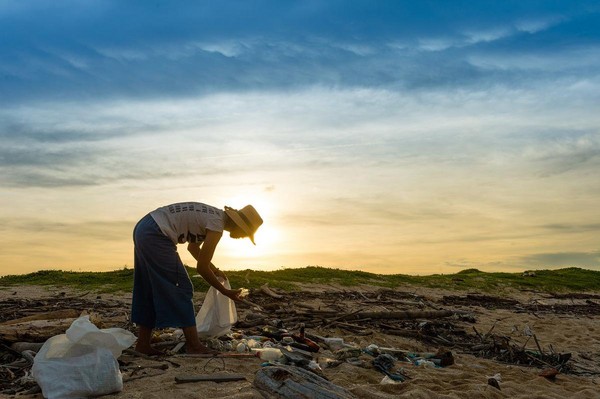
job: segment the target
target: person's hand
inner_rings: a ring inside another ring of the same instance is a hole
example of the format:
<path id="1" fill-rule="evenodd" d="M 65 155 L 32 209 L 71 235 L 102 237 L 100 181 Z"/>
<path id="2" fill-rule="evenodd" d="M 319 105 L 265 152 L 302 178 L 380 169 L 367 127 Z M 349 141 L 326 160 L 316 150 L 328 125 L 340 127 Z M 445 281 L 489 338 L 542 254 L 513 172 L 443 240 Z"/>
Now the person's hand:
<path id="1" fill-rule="evenodd" d="M 237 289 L 233 290 L 228 290 L 225 292 L 223 292 L 224 295 L 231 299 L 235 301 L 241 301 L 241 299 L 240 295 L 242 291 L 242 289 Z"/>

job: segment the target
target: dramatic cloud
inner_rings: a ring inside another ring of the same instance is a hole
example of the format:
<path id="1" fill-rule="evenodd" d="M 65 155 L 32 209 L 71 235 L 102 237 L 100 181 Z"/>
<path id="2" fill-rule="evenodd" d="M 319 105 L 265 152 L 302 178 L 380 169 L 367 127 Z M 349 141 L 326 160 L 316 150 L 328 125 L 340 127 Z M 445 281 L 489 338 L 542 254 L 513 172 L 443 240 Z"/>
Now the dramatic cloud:
<path id="1" fill-rule="evenodd" d="M 481 269 L 511 268 L 546 260 L 550 267 L 571 260 L 593 260 L 598 249 L 600 141 L 600 5 L 591 1 L 426 2 L 382 1 L 258 1 L 170 2 L 63 1 L 0 2 L 0 75 L 0 192 L 3 262 L 38 267 L 38 262 L 96 268 L 130 264 L 130 227 L 147 211 L 170 202 L 194 200 L 238 206 L 251 202 L 261 205 L 268 216 L 262 245 L 245 258 L 248 247 L 224 243 L 217 260 L 233 267 L 256 266 L 273 267 L 318 264 L 386 272 L 428 273 L 464 265 Z M 36 227 L 35 239 L 45 238 L 34 255 L 16 238 Z M 76 241 L 81 249 L 73 259 L 61 248 Z M 85 243 L 77 232 L 86 231 L 94 244 Z M 17 220 L 33 221 L 24 228 Z"/>
<path id="2" fill-rule="evenodd" d="M 403 89 L 489 85 L 500 81 L 511 86 L 532 80 L 555 78 L 567 70 L 572 77 L 582 72 L 593 73 L 598 47 L 599 6 L 584 2 L 544 4 L 515 2 L 515 7 L 491 2 L 457 4 L 398 2 L 325 2 L 311 1 L 294 4 L 260 1 L 245 3 L 227 1 L 216 4 L 157 4 L 109 2 L 63 2 L 53 6 L 44 2 L 10 3 L 0 8 L 0 35 L 12 38 L 0 46 L 0 72 L 5 78 L 0 81 L 0 89 L 7 94 L 3 101 L 70 98 L 87 99 L 126 96 L 137 98 L 203 94 L 226 90 L 291 89 L 304 85 L 363 86 Z"/>

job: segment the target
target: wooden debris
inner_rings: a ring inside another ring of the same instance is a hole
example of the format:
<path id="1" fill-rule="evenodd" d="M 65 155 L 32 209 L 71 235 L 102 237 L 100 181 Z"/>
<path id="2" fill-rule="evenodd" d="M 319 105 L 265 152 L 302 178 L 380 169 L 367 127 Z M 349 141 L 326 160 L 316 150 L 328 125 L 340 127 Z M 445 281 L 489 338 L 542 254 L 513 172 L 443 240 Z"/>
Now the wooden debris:
<path id="1" fill-rule="evenodd" d="M 255 358 L 258 356 L 253 353 L 247 353 L 225 352 L 219 352 L 221 353 L 209 354 L 185 354 L 173 355 L 176 357 L 201 358 Z"/>
<path id="2" fill-rule="evenodd" d="M 4 325 L 0 325 L 0 339 L 11 342 L 19 341 L 42 342 L 53 336 L 66 333 L 65 332 L 76 318 L 71 318 L 67 319 L 43 320 L 35 320 L 27 322 Z"/>
<path id="3" fill-rule="evenodd" d="M 282 299 L 283 297 L 284 296 L 276 293 L 268 287 L 268 283 L 266 283 L 260 287 L 261 292 L 262 292 L 266 295 L 276 299 Z"/>
<path id="4" fill-rule="evenodd" d="M 81 311 L 74 309 L 63 309 L 50 312 L 40 313 L 29 316 L 19 318 L 5 321 L 0 323 L 0 326 L 5 326 L 19 324 L 37 320 L 45 320 L 68 319 L 74 319 L 80 317 Z"/>
<path id="5" fill-rule="evenodd" d="M 22 352 L 26 350 L 34 351 L 36 352 L 40 350 L 44 343 L 19 342 L 16 342 L 11 345 L 11 349 L 15 350 L 17 352 Z"/>
<path id="6" fill-rule="evenodd" d="M 266 397 L 289 398 L 309 398 L 332 399 L 355 399 L 356 397 L 350 392 L 326 380 L 311 372 L 299 367 L 278 365 L 279 366 L 270 366 L 261 368 L 256 374 L 253 385 Z"/>
<path id="7" fill-rule="evenodd" d="M 439 311 L 403 311 L 381 312 L 359 312 L 352 316 L 357 319 L 394 319 L 398 320 L 417 319 L 433 319 L 450 317 L 459 311 L 445 310 Z"/>
<path id="8" fill-rule="evenodd" d="M 233 374 L 201 374 L 185 375 L 181 375 L 175 376 L 176 383 L 207 382 L 205 381 L 220 382 L 225 382 L 246 380 L 246 377 L 242 374 L 231 373 Z"/>

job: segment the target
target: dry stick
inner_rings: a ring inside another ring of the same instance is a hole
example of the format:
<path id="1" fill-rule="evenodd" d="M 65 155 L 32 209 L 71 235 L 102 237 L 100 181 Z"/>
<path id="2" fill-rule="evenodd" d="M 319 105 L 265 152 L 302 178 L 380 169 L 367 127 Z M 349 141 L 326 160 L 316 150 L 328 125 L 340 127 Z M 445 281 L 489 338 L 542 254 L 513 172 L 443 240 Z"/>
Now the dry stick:
<path id="1" fill-rule="evenodd" d="M 358 294 L 364 298 L 365 300 L 369 300 L 369 298 L 365 296 L 362 292 L 358 291 Z"/>
<path id="2" fill-rule="evenodd" d="M 341 322 L 336 322 L 336 326 L 350 331 L 357 335 L 369 335 L 373 334 L 373 331 L 364 329 L 363 327 L 357 325 Z"/>
<path id="3" fill-rule="evenodd" d="M 266 283 L 260 287 L 261 292 L 262 292 L 268 296 L 269 296 L 276 299 L 281 299 L 285 296 L 276 293 L 273 291 L 268 287 L 268 283 Z"/>
<path id="4" fill-rule="evenodd" d="M 484 334 L 483 340 L 485 341 L 489 335 L 495 327 L 495 326 L 497 322 L 498 321 L 496 321 L 485 335 Z"/>
<path id="5" fill-rule="evenodd" d="M 349 317 L 358 313 L 362 312 L 363 308 L 361 308 L 357 310 L 348 314 L 345 314 L 334 319 L 326 324 L 322 325 L 322 328 L 326 328 L 337 322 L 339 320 Z"/>
<path id="6" fill-rule="evenodd" d="M 431 337 L 432 341 L 439 343 L 441 342 L 442 344 L 447 345 L 453 346 L 458 345 L 460 346 L 460 344 L 449 340 L 439 335 L 435 337 Z"/>
<path id="7" fill-rule="evenodd" d="M 403 311 L 381 312 L 361 312 L 355 315 L 357 319 L 367 318 L 378 319 L 396 319 L 400 320 L 419 319 L 432 319 L 449 317 L 455 314 L 469 314 L 470 312 L 447 310 L 443 310 L 441 311 Z"/>
<path id="8" fill-rule="evenodd" d="M 475 327 L 476 326 L 472 326 L 472 327 L 476 334 L 478 336 L 482 343 L 484 342 L 483 336 L 479 333 Z"/>
<path id="9" fill-rule="evenodd" d="M 533 337 L 536 344 L 540 352 L 540 355 L 544 355 L 544 353 L 539 343 L 535 334 L 533 334 Z"/>
<path id="10" fill-rule="evenodd" d="M 355 323 L 362 323 L 370 321 L 372 321 L 372 319 L 370 318 L 364 318 L 362 319 L 353 319 L 352 321 Z"/>
<path id="11" fill-rule="evenodd" d="M 530 335 L 522 346 L 521 349 L 521 351 L 524 351 L 525 349 L 525 347 L 530 339 L 531 339 Z"/>
<path id="12" fill-rule="evenodd" d="M 221 382 L 226 382 L 235 381 L 246 380 L 246 377 L 242 374 L 205 374 L 203 375 L 200 374 L 196 375 L 183 375 L 175 376 L 176 383 L 204 382 L 206 381 Z"/>
<path id="13" fill-rule="evenodd" d="M 557 367 L 553 365 L 531 355 L 526 352 L 524 352 L 524 354 L 533 360 L 537 361 L 550 367 L 555 368 Z"/>
<path id="14" fill-rule="evenodd" d="M 263 312 L 264 312 L 264 309 L 260 306 L 259 305 L 252 302 L 246 299 L 242 299 L 241 302 L 244 303 L 249 306 L 252 307 L 256 308 L 258 311 Z"/>

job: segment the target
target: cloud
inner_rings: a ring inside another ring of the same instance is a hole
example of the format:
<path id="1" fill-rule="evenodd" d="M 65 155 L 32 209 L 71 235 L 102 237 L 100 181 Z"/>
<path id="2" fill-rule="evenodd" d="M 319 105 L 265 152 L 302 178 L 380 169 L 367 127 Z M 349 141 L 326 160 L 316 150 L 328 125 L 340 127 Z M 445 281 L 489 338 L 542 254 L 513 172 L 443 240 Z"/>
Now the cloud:
<path id="1" fill-rule="evenodd" d="M 502 84 L 513 86 L 523 82 L 550 78 L 539 72 L 577 76 L 593 74 L 599 37 L 597 7 L 581 4 L 521 4 L 517 7 L 501 6 L 493 2 L 459 4 L 394 2 L 308 2 L 285 6 L 276 2 L 259 1 L 246 4 L 239 3 L 197 4 L 190 2 L 178 5 L 110 2 L 67 3 L 53 6 L 43 2 L 29 2 L 25 5 L 9 4 L 0 9 L 0 35 L 12 38 L 0 44 L 0 88 L 7 95 L 0 100 L 5 104 L 45 99 L 152 98 L 202 95 L 220 92 L 266 90 L 288 90 L 317 85 L 340 87 L 377 87 L 398 90 Z"/>
<path id="2" fill-rule="evenodd" d="M 131 232 L 136 221 L 128 220 L 111 221 L 101 220 L 90 220 L 83 222 L 66 222 L 28 217 L 20 218 L 3 217 L 0 221 L 3 230 L 14 232 L 15 236 L 21 237 L 28 236 L 28 237 L 37 236 L 35 239 L 41 241 L 41 236 L 48 235 L 58 236 L 62 239 L 72 240 L 75 237 L 85 237 L 90 240 L 115 241 L 121 241 L 123 236 L 123 232 Z"/>
<path id="3" fill-rule="evenodd" d="M 596 268 L 600 267 L 600 251 L 593 251 L 589 252 L 569 252 L 539 253 L 521 257 L 520 260 L 525 266 L 538 268 L 553 267 L 575 267 Z"/>
<path id="4" fill-rule="evenodd" d="M 353 168 L 357 165 L 379 177 L 364 183 L 377 192 L 376 186 L 384 176 L 397 183 L 420 176 L 422 183 L 436 182 L 438 189 L 460 184 L 465 175 L 460 172 L 469 170 L 469 179 L 490 184 L 499 176 L 550 176 L 592 170 L 598 163 L 600 151 L 600 133 L 591 107 L 597 96 L 597 82 L 576 86 L 569 82 L 555 82 L 552 86 L 542 85 L 525 90 L 496 87 L 479 90 L 432 90 L 415 93 L 381 89 L 334 89 L 318 86 L 291 92 L 257 92 L 217 94 L 179 99 L 94 101 L 42 103 L 37 105 L 6 107 L 0 111 L 0 135 L 4 144 L 0 150 L 1 181 L 12 186 L 100 185 L 115 181 L 170 178 L 185 170 L 195 170 L 199 176 L 228 176 L 249 165 L 256 173 L 270 174 L 288 170 L 302 170 L 311 177 L 320 172 Z M 456 179 L 447 184 L 437 178 L 439 168 Z M 578 104 L 575 110 L 564 108 L 563 100 Z"/>
<path id="5" fill-rule="evenodd" d="M 563 233 L 584 233 L 589 232 L 600 231 L 600 223 L 584 223 L 578 224 L 556 223 L 551 224 L 546 224 L 539 226 L 552 232 Z"/>

